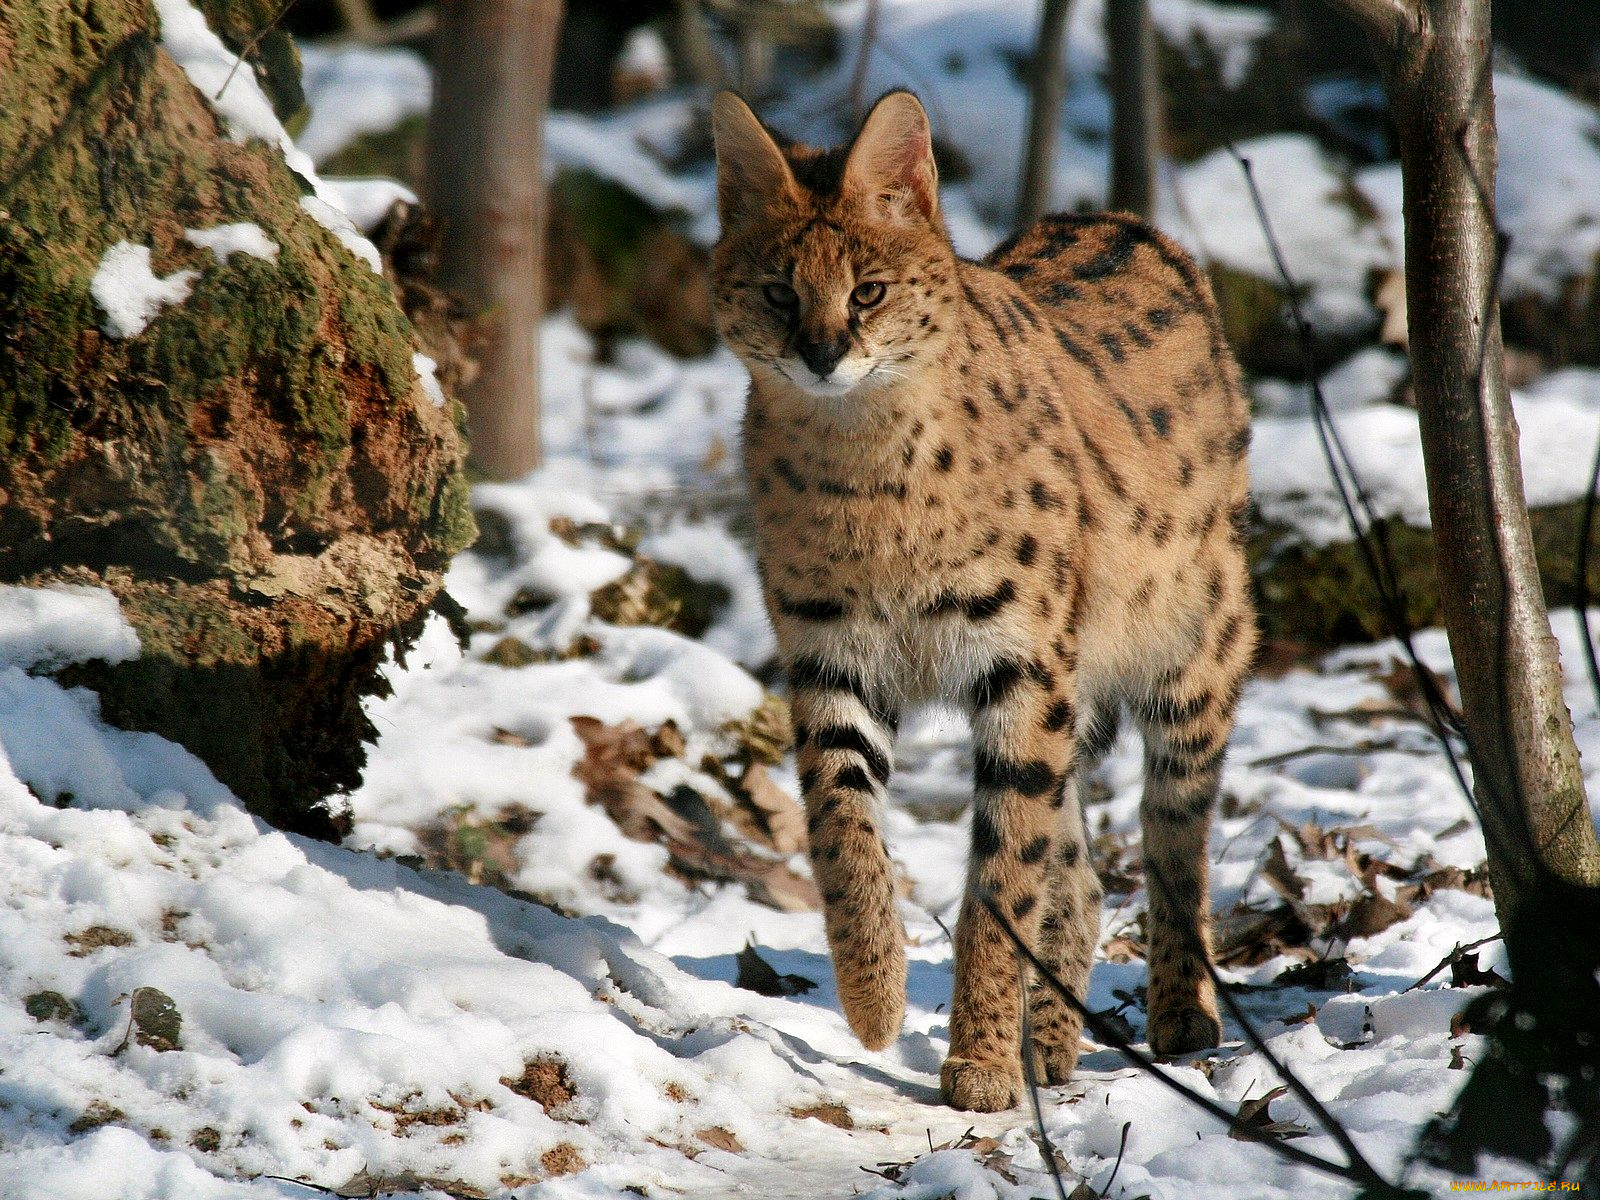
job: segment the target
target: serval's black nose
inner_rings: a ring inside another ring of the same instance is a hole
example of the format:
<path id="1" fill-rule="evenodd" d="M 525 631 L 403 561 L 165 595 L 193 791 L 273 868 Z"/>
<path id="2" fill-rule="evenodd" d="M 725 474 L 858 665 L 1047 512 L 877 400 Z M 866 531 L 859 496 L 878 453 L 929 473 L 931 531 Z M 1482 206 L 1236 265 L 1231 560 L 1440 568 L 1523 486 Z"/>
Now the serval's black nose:
<path id="1" fill-rule="evenodd" d="M 826 379 L 847 351 L 849 343 L 848 335 L 842 332 L 836 335 L 817 340 L 803 339 L 798 342 L 796 349 L 800 359 L 821 379 Z"/>

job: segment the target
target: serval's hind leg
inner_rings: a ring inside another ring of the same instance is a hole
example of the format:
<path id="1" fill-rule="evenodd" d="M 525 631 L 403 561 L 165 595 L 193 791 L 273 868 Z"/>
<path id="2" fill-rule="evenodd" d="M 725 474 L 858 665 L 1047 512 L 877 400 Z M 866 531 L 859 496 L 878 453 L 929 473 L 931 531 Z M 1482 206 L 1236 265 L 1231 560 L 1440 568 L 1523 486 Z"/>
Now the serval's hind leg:
<path id="1" fill-rule="evenodd" d="M 1222 1032 L 1209 970 L 1210 928 L 1208 838 L 1223 758 L 1242 679 L 1255 640 L 1247 609 L 1223 606 L 1211 615 L 1194 657 L 1180 669 L 1157 680 L 1133 708 L 1145 742 L 1145 783 L 1141 812 L 1148 898 L 1148 951 L 1147 1034 L 1152 1051 L 1165 1057 L 1218 1046 Z"/>
<path id="2" fill-rule="evenodd" d="M 1080 781 L 1093 769 L 1116 736 L 1116 709 L 1099 708 L 1080 726 L 1076 761 L 1060 814 L 1055 855 L 1050 872 L 1049 907 L 1042 922 L 1037 954 L 1061 984 L 1080 1001 L 1086 1001 L 1090 974 L 1099 939 L 1102 890 L 1089 857 Z M 1029 993 L 1031 1024 L 1040 1077 L 1045 1084 L 1067 1083 L 1077 1063 L 1083 1024 L 1081 1014 L 1044 980 L 1034 979 Z"/>

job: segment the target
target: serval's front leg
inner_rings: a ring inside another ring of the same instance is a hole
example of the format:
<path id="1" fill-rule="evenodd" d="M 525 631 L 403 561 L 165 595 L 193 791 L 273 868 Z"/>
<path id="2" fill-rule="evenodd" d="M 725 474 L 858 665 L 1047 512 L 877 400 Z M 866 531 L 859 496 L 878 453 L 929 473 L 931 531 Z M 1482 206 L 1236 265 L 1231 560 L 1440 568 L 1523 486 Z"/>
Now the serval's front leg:
<path id="1" fill-rule="evenodd" d="M 955 940 L 956 962 L 950 1026 L 950 1053 L 941 1073 L 943 1095 L 953 1107 L 994 1112 L 1014 1106 L 1021 1094 L 1020 1003 L 1019 971 L 1012 944 L 982 901 L 990 898 L 1029 946 L 1037 944 L 1067 776 L 1073 764 L 1071 680 L 1036 662 L 1002 658 L 976 685 L 972 696 L 976 786 L 967 887 Z"/>
<path id="2" fill-rule="evenodd" d="M 894 875 L 878 823 L 892 763 L 894 714 L 877 704 L 857 675 L 816 656 L 803 656 L 791 663 L 792 705 L 800 777 L 807 816 L 813 872 L 824 902 L 825 925 L 841 1003 L 849 1025 L 865 1047 L 875 1050 L 885 1048 L 899 1032 L 906 1003 L 905 933 L 897 910 Z"/>

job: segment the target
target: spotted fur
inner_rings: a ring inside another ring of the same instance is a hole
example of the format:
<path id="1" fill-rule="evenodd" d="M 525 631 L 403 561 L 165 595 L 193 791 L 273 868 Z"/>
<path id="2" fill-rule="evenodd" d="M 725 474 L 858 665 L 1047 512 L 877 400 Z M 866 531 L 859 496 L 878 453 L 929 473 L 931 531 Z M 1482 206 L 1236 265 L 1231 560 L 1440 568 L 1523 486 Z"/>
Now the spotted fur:
<path id="1" fill-rule="evenodd" d="M 956 973 L 943 1090 L 950 1104 L 981 1111 L 1008 1108 L 1020 1098 L 1020 977 L 1005 939 L 978 898 L 988 895 L 1081 997 L 1098 940 L 1099 887 L 1089 862 L 1074 775 L 1109 743 L 1119 711 L 1128 710 L 1145 741 L 1144 843 L 1150 878 L 1148 1032 L 1162 1055 L 1215 1046 L 1221 1031 L 1201 952 L 1209 936 L 1206 843 L 1222 756 L 1257 635 L 1235 515 L 1247 504 L 1248 412 L 1206 280 L 1181 249 L 1127 215 L 1050 216 L 975 264 L 955 256 L 939 213 L 927 118 L 914 96 L 900 91 L 880 100 L 850 148 L 821 152 L 781 143 L 729 92 L 714 105 L 723 235 L 715 254 L 715 296 L 722 332 L 752 374 L 743 440 L 766 596 L 788 671 L 812 853 L 844 1012 L 863 1044 L 878 1049 L 895 1038 L 904 1013 L 905 941 L 881 827 L 897 717 L 905 706 L 938 699 L 964 704 L 973 717 L 975 794 L 968 886 L 956 935 Z M 1037 983 L 1029 1000 L 1044 1077 L 1064 1082 L 1077 1062 L 1079 1019 Z"/>

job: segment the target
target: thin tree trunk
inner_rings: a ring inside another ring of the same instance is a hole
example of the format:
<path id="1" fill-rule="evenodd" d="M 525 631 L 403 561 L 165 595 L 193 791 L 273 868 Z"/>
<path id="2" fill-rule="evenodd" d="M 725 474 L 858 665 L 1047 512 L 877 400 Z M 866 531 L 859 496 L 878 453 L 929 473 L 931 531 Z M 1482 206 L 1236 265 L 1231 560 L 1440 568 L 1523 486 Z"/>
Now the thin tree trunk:
<path id="1" fill-rule="evenodd" d="M 1497 910 L 1508 930 L 1520 904 L 1534 896 L 1543 870 L 1569 882 L 1600 883 L 1600 858 L 1535 558 L 1524 493 L 1516 424 L 1505 377 L 1499 315 L 1494 195 L 1496 156 L 1488 0 L 1428 0 L 1414 8 L 1400 0 L 1339 0 L 1370 27 L 1386 71 L 1403 167 L 1409 338 L 1435 538 L 1442 607 L 1462 694 Z"/>
<path id="2" fill-rule="evenodd" d="M 861 40 L 853 70 L 850 88 L 851 117 L 858 122 L 864 119 L 866 112 L 866 101 L 865 88 L 881 17 L 881 0 L 868 0 L 862 27 Z"/>
<path id="3" fill-rule="evenodd" d="M 1029 226 L 1043 216 L 1049 205 L 1050 186 L 1065 94 L 1065 36 L 1072 0 L 1043 0 L 1036 39 L 1030 63 L 1029 116 L 1017 205 L 1016 224 L 1019 228 Z"/>
<path id="4" fill-rule="evenodd" d="M 336 0 L 336 4 L 348 35 L 357 40 L 366 43 L 372 43 L 379 37 L 381 27 L 373 12 L 370 0 Z"/>
<path id="5" fill-rule="evenodd" d="M 513 478 L 539 465 L 541 455 L 539 413 L 537 334 L 544 307 L 545 188 L 542 173 L 543 132 L 562 11 L 561 0 L 443 0 L 435 40 L 435 93 L 429 140 L 428 200 L 445 219 L 440 277 L 483 309 L 486 338 L 481 373 L 467 394 L 473 463 L 493 478 Z"/>
<path id="6" fill-rule="evenodd" d="M 1147 0 L 1107 0 L 1106 17 L 1109 85 L 1112 113 L 1109 207 L 1148 218 L 1153 215 L 1155 205 L 1160 114 L 1155 40 Z"/>

